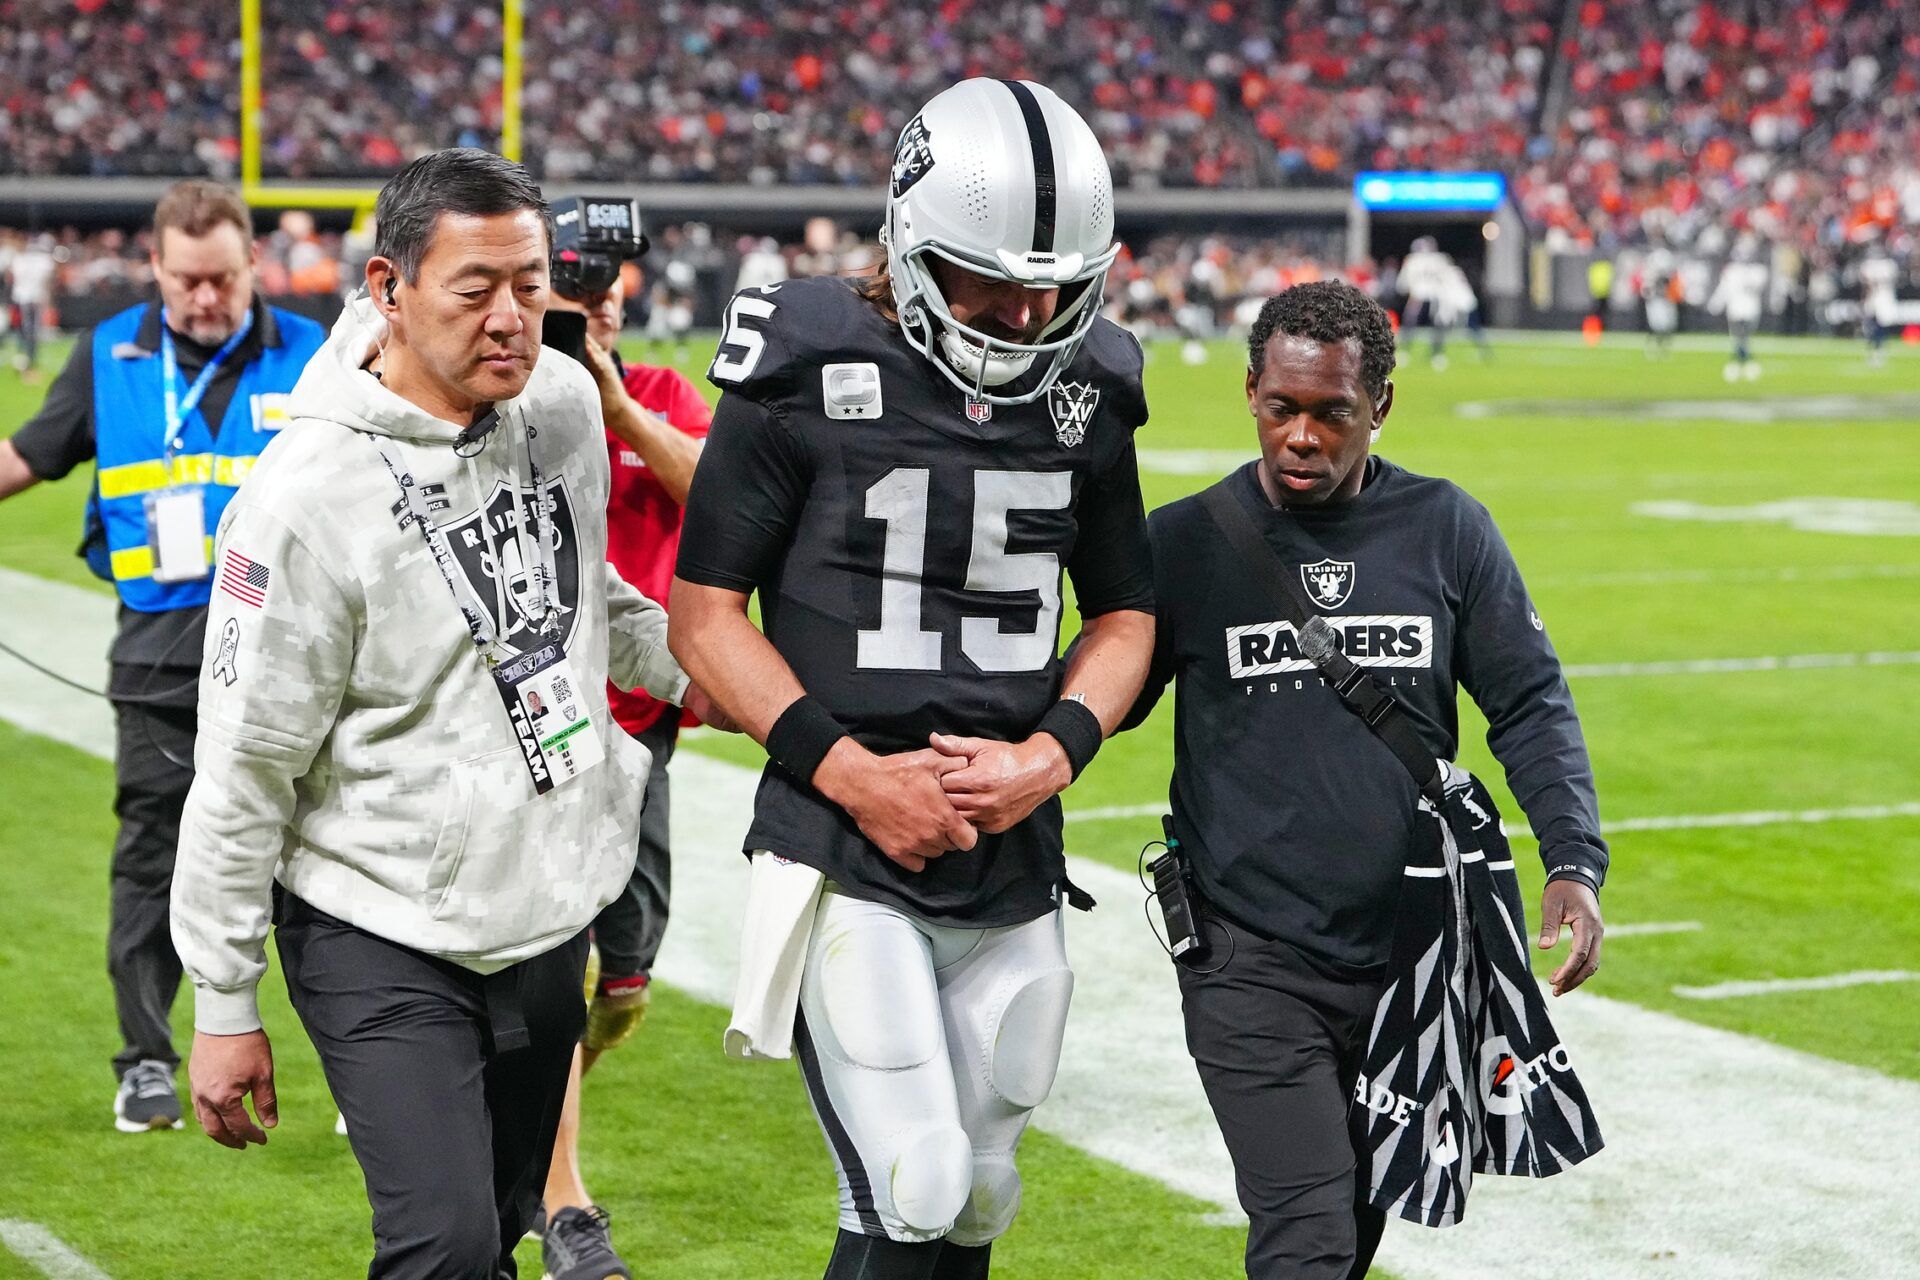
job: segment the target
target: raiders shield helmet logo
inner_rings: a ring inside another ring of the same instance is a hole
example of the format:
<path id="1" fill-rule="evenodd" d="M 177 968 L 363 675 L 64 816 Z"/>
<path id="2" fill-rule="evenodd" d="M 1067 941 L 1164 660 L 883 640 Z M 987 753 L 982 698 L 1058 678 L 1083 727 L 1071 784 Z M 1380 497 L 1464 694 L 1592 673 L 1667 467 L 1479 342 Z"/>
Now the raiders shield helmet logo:
<path id="1" fill-rule="evenodd" d="M 1057 382 L 1048 391 L 1048 403 L 1058 442 L 1065 447 L 1077 446 L 1083 441 L 1098 405 L 1099 391 L 1090 384 Z"/>
<path id="2" fill-rule="evenodd" d="M 1323 560 L 1310 564 L 1301 565 L 1300 571 L 1304 587 L 1314 604 L 1324 610 L 1338 609 L 1350 598 L 1354 582 L 1354 562 Z"/>
<path id="3" fill-rule="evenodd" d="M 545 640 L 539 633 L 539 618 L 533 615 L 538 563 L 526 564 L 515 527 L 521 511 L 533 519 L 532 499 L 525 489 L 518 504 L 503 481 L 496 481 L 483 508 L 444 528 L 447 541 L 481 612 L 492 620 L 504 645 L 517 653 L 527 652 Z M 564 482 L 555 478 L 545 484 L 552 507 L 549 526 L 554 543 L 552 552 L 557 580 L 554 602 L 559 611 L 562 642 L 570 647 L 577 620 L 580 572 L 574 515 Z M 481 521 L 483 513 L 502 564 L 495 565 Z M 504 572 L 504 591 L 496 593 L 496 576 Z M 537 555 L 530 535 L 527 549 Z M 499 616 L 502 598 L 507 616 Z"/>
<path id="4" fill-rule="evenodd" d="M 930 144 L 930 134 L 921 117 L 917 116 L 903 130 L 897 146 L 892 172 L 891 194 L 897 198 L 903 195 L 933 167 L 934 159 Z"/>

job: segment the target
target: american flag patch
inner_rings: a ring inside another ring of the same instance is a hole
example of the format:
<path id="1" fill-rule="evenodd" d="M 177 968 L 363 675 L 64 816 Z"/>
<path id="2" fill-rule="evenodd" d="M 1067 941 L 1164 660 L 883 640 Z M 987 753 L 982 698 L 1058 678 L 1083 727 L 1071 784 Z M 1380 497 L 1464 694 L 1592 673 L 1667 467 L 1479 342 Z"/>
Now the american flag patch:
<path id="1" fill-rule="evenodd" d="M 225 556 L 218 579 L 219 587 L 243 602 L 257 608 L 262 606 L 270 578 L 270 570 L 266 565 L 253 561 L 230 548 Z"/>

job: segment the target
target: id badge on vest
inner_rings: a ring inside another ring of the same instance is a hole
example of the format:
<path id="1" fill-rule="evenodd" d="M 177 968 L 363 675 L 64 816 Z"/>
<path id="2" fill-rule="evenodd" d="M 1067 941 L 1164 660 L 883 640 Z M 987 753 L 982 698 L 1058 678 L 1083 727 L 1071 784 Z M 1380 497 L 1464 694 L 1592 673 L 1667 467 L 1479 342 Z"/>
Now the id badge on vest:
<path id="1" fill-rule="evenodd" d="M 206 547 L 204 490 L 197 486 L 182 486 L 149 492 L 144 500 L 147 535 L 153 562 L 151 577 L 158 583 L 197 581 L 206 577 L 210 568 Z"/>
<path id="2" fill-rule="evenodd" d="M 555 641 L 490 669 L 507 711 L 537 793 L 544 794 L 602 763 L 605 751 L 591 717 L 583 689 L 560 643 Z"/>

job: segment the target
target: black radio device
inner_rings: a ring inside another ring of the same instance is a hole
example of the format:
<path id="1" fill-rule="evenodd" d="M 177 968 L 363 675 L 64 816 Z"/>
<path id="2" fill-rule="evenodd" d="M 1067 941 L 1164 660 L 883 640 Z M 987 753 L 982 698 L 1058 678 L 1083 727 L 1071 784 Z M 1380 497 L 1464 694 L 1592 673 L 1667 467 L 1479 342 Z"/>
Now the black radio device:
<path id="1" fill-rule="evenodd" d="M 1190 881 L 1190 872 L 1181 853 L 1180 843 L 1174 835 L 1171 816 L 1162 816 L 1166 852 L 1146 865 L 1153 878 L 1154 894 L 1160 906 L 1165 923 L 1168 949 L 1175 959 L 1200 948 L 1202 944 Z"/>

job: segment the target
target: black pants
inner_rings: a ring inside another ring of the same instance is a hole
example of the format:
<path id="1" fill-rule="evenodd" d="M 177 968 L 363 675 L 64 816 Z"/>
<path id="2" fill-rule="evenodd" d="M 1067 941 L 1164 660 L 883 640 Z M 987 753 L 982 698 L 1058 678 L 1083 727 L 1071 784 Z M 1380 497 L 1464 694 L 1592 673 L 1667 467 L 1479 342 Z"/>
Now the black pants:
<path id="1" fill-rule="evenodd" d="M 668 765 L 675 748 L 678 730 L 678 716 L 672 708 L 636 739 L 652 753 L 652 765 L 646 789 L 633 874 L 623 892 L 603 909 L 593 923 L 593 937 L 600 953 L 602 978 L 631 978 L 649 973 L 658 953 L 668 921 L 670 885 L 669 819 L 670 814 Z"/>
<path id="2" fill-rule="evenodd" d="M 1207 955 L 1178 967 L 1188 1045 L 1235 1167 L 1238 1197 L 1250 1220 L 1245 1262 L 1250 1280 L 1335 1280 L 1366 1275 L 1384 1224 L 1384 1214 L 1364 1203 L 1347 1117 L 1379 984 L 1329 975 L 1286 944 L 1265 941 L 1209 912 Z"/>
<path id="3" fill-rule="evenodd" d="M 291 999 L 318 1053 L 365 1178 L 376 1244 L 369 1280 L 494 1280 L 516 1276 L 512 1253 L 540 1205 L 575 1045 L 586 1016 L 581 987 L 588 943 L 584 932 L 553 950 L 486 977 L 376 937 L 283 893 L 276 938 Z"/>
<path id="4" fill-rule="evenodd" d="M 182 811 L 191 783 L 197 712 L 191 700 L 180 706 L 116 701 L 115 809 L 120 825 L 112 855 L 107 968 L 113 988 L 123 1046 L 112 1060 L 117 1077 L 142 1059 L 156 1059 L 177 1067 L 179 1059 L 172 1044 L 170 1013 L 181 982 L 182 968 L 170 935 L 169 899 Z M 178 682 L 165 672 L 155 687 L 170 687 Z"/>

